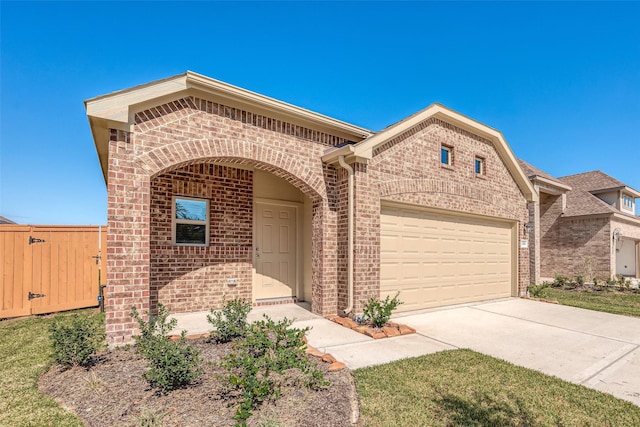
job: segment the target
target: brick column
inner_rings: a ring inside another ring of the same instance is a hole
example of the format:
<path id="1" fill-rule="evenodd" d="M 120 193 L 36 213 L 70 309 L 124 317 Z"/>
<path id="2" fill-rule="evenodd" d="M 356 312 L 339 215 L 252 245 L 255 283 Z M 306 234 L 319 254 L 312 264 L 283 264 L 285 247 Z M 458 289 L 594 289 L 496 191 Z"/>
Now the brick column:
<path id="1" fill-rule="evenodd" d="M 337 314 L 337 239 L 336 212 L 330 208 L 330 204 L 327 200 L 321 199 L 314 201 L 312 211 L 312 311 L 317 314 L 325 316 Z"/>
<path id="2" fill-rule="evenodd" d="M 149 310 L 149 262 L 150 258 L 149 233 L 149 177 L 137 168 L 134 161 L 132 134 L 124 132 L 112 130 L 110 135 L 109 152 L 107 254 L 107 289 L 105 302 L 107 343 L 111 347 L 131 342 L 132 336 L 137 330 L 137 324 L 129 315 L 132 305 L 136 304 L 137 309 L 143 314 Z"/>
<path id="3" fill-rule="evenodd" d="M 354 187 L 354 270 L 354 313 L 362 313 L 363 303 L 371 297 L 380 298 L 380 197 L 378 187 L 371 176 L 367 171 L 367 165 L 362 163 L 354 163 L 352 166 L 355 172 Z"/>
<path id="4" fill-rule="evenodd" d="M 539 202 L 533 202 L 528 204 L 529 212 L 529 223 L 532 227 L 528 237 L 529 241 L 530 263 L 530 284 L 534 285 L 540 283 L 541 278 L 540 267 L 540 238 L 541 234 L 540 229 L 541 229 L 540 222 L 540 206 Z"/>

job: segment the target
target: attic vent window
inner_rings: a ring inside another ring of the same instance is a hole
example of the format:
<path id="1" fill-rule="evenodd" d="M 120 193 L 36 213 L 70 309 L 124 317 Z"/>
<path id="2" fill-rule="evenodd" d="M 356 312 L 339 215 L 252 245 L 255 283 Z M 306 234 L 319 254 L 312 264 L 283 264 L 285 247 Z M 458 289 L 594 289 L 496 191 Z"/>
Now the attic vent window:
<path id="1" fill-rule="evenodd" d="M 443 165 L 452 166 L 452 147 L 451 147 L 443 145 L 441 147 L 441 164 Z"/>
<path id="2" fill-rule="evenodd" d="M 475 174 L 480 175 L 484 175 L 485 173 L 485 159 L 484 159 L 480 157 L 476 157 L 475 160 L 475 167 L 474 165 Z"/>

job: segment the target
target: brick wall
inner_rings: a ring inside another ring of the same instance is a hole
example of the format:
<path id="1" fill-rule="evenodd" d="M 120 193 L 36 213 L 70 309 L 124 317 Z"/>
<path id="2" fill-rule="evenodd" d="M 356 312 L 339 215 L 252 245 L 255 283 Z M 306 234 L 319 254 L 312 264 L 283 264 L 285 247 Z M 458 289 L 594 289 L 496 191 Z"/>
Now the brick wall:
<path id="1" fill-rule="evenodd" d="M 220 285 L 226 285 L 227 273 L 237 275 L 240 283 L 235 290 L 227 289 L 228 293 L 248 294 L 248 272 L 246 215 L 241 217 L 237 231 L 241 245 L 227 245 L 228 240 L 205 250 L 201 248 L 171 247 L 167 245 L 167 224 L 160 219 L 177 187 L 191 194 L 209 193 L 215 198 L 225 193 L 231 199 L 240 191 L 240 205 L 228 205 L 218 214 L 225 215 L 236 209 L 244 209 L 251 190 L 249 172 L 230 167 L 237 164 L 245 169 L 260 169 L 285 179 L 304 193 L 312 202 L 312 273 L 313 312 L 334 315 L 337 311 L 337 201 L 335 193 L 336 171 L 319 160 L 327 148 L 345 142 L 341 137 L 193 97 L 187 97 L 136 114 L 136 124 L 132 133 L 112 130 L 110 134 L 108 180 L 108 297 L 106 301 L 108 344 L 115 345 L 130 342 L 138 327 L 128 314 L 133 304 L 143 313 L 152 310 L 157 302 L 166 302 L 175 311 L 207 309 L 219 302 L 221 295 Z M 151 238 L 152 209 L 154 213 L 153 243 Z M 213 163 L 229 166 L 211 168 Z"/>
<path id="2" fill-rule="evenodd" d="M 374 183 L 370 188 L 378 188 L 379 197 L 395 201 L 474 214 L 492 216 L 517 221 L 517 239 L 527 238 L 522 227 L 530 219 L 526 200 L 491 142 L 437 119 L 429 119 L 411 130 L 397 137 L 374 150 L 374 157 L 369 166 L 369 172 Z M 518 293 L 523 294 L 529 284 L 529 248 L 518 248 Z M 440 150 L 442 143 L 453 148 L 453 163 L 451 167 L 440 165 Z M 486 175 L 480 176 L 475 175 L 474 162 L 477 155 L 485 159 Z M 379 202 L 376 210 L 367 210 L 364 215 L 379 218 Z M 373 233 L 364 233 L 364 239 L 370 238 Z M 373 259 L 379 259 L 379 245 L 378 253 L 373 255 Z M 379 224 L 371 226 L 379 230 Z"/>
<path id="3" fill-rule="evenodd" d="M 252 273 L 253 171 L 208 163 L 187 166 L 156 176 L 151 183 L 150 295 L 151 311 L 155 310 L 157 302 L 167 305 L 173 312 L 181 312 L 207 310 L 221 306 L 223 294 L 229 299 L 238 296 L 251 300 Z M 205 247 L 172 245 L 172 196 L 185 196 L 209 199 L 210 231 L 210 244 Z M 230 278 L 238 279 L 238 284 L 229 286 L 226 281 Z"/>

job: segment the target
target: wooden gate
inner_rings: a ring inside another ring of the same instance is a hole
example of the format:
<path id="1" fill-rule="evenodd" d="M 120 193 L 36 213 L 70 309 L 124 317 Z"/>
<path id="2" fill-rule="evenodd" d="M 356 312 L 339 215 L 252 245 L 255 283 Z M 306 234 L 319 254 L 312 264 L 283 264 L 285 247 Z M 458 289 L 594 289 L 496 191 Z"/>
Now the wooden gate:
<path id="1" fill-rule="evenodd" d="M 88 226 L 35 226 L 10 224 L 0 226 L 0 318 L 5 318 L 67 310 L 94 306 L 98 306 L 99 273 L 106 282 L 106 227 Z"/>

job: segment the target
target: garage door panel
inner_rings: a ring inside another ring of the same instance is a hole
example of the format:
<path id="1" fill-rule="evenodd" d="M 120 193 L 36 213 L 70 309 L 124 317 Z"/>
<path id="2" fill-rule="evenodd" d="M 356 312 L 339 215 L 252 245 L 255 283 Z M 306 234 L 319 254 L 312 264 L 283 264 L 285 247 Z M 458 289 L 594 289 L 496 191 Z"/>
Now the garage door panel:
<path id="1" fill-rule="evenodd" d="M 381 218 L 381 296 L 394 295 L 399 290 L 404 304 L 399 307 L 399 311 L 404 311 L 510 296 L 512 277 L 512 224 L 483 219 L 413 210 L 403 210 L 395 208 L 383 207 Z"/>

